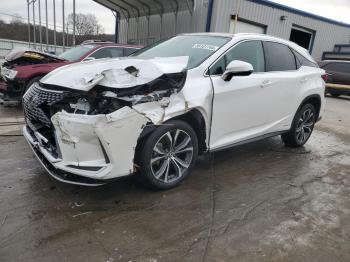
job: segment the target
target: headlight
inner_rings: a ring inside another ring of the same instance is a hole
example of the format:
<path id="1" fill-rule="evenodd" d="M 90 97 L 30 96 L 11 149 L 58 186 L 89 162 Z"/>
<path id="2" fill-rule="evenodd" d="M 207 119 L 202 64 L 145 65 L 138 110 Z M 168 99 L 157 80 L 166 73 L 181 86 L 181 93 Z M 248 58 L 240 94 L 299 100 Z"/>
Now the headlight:
<path id="1" fill-rule="evenodd" d="M 15 70 L 9 69 L 5 67 L 3 67 L 1 71 L 2 76 L 8 79 L 12 79 L 11 80 L 15 78 L 18 72 Z"/>

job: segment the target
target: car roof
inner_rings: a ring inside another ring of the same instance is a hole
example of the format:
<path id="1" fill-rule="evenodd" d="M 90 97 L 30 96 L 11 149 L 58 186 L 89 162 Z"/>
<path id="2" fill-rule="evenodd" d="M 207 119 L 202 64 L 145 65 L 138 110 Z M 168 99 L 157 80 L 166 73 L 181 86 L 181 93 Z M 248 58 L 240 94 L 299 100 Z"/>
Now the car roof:
<path id="1" fill-rule="evenodd" d="M 135 48 L 139 49 L 145 47 L 141 45 L 124 44 L 120 43 L 108 42 L 82 42 L 84 43 L 80 44 L 81 46 L 88 45 L 97 47 L 106 46 L 113 46 L 120 47 L 131 48 Z"/>

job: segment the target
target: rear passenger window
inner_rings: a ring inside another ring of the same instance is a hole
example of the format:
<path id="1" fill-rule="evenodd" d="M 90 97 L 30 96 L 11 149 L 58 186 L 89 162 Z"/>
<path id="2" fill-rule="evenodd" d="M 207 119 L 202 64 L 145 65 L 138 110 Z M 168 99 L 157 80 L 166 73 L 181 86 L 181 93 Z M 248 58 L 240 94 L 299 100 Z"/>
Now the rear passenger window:
<path id="1" fill-rule="evenodd" d="M 298 70 L 301 66 L 318 67 L 318 65 L 310 61 L 303 56 L 297 52 L 293 50 L 293 52 L 296 58 L 297 66 Z"/>
<path id="2" fill-rule="evenodd" d="M 114 58 L 118 57 L 122 57 L 124 56 L 123 49 L 123 48 L 116 47 L 113 47 L 109 48 L 109 49 L 111 53 L 111 57 Z"/>
<path id="3" fill-rule="evenodd" d="M 265 63 L 263 50 L 261 41 L 246 41 L 235 46 L 229 51 L 212 66 L 209 71 L 209 75 L 219 75 L 223 74 L 225 70 L 227 65 L 234 60 L 238 60 L 243 61 L 249 63 L 253 66 L 254 72 L 265 72 Z"/>
<path id="4" fill-rule="evenodd" d="M 112 56 L 111 51 L 107 48 L 102 48 L 98 50 L 89 56 L 90 57 L 92 57 L 96 59 L 107 58 L 113 57 Z"/>
<path id="5" fill-rule="evenodd" d="M 266 71 L 281 71 L 296 70 L 296 63 L 295 58 L 292 52 L 289 47 L 283 44 L 272 42 L 263 42 L 264 49 L 265 51 L 266 67 Z"/>
<path id="6" fill-rule="evenodd" d="M 128 56 L 132 54 L 138 50 L 139 49 L 131 48 L 124 48 L 124 56 Z"/>

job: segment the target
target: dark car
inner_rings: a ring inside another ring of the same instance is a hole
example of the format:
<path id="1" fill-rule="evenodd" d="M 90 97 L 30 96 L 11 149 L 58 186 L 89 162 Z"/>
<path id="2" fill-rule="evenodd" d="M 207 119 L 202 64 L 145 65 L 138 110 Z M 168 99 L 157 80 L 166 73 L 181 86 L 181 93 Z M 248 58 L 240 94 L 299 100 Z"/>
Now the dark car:
<path id="1" fill-rule="evenodd" d="M 112 42 L 104 42 L 92 40 L 89 40 L 80 45 L 70 49 L 58 56 L 30 49 L 14 49 L 5 57 L 6 63 L 5 61 L 1 67 L 0 88 L 0 93 L 3 93 L 3 99 L 4 103 L 8 103 L 19 102 L 25 92 L 33 83 L 38 81 L 44 76 L 53 70 L 64 65 L 84 61 L 105 58 L 110 58 L 126 56 L 131 54 L 143 46 L 116 44 Z"/>
<path id="2" fill-rule="evenodd" d="M 326 60 L 319 62 L 319 66 L 326 71 L 328 75 L 328 79 L 326 83 L 326 93 L 328 93 L 335 97 L 342 95 L 350 95 L 350 61 L 336 60 Z"/>

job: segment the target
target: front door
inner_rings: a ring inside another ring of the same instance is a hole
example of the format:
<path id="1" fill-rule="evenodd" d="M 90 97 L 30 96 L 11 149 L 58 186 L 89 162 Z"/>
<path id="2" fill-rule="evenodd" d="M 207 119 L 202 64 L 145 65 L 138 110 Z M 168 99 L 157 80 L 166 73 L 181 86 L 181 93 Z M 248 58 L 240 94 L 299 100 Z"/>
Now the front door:
<path id="1" fill-rule="evenodd" d="M 218 149 L 226 146 L 270 133 L 288 129 L 292 118 L 291 101 L 295 99 L 295 95 L 298 93 L 299 83 L 296 76 L 297 73 L 294 55 L 287 46 L 277 43 L 263 42 L 255 40 L 253 41 L 245 41 L 238 44 L 230 50 L 209 69 L 209 73 L 211 78 L 214 90 L 214 94 L 212 112 L 212 121 L 210 137 L 210 150 Z M 224 81 L 221 77 L 228 63 L 234 60 L 240 60 L 252 64 L 254 71 L 250 76 L 235 76 L 229 81 Z M 276 56 L 272 55 L 270 50 L 274 50 Z"/>

